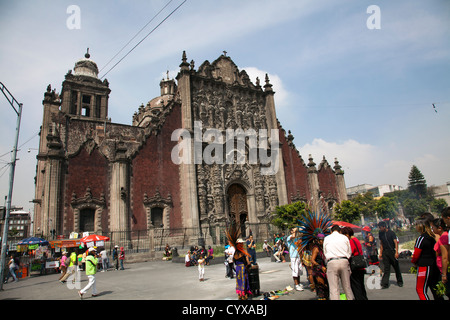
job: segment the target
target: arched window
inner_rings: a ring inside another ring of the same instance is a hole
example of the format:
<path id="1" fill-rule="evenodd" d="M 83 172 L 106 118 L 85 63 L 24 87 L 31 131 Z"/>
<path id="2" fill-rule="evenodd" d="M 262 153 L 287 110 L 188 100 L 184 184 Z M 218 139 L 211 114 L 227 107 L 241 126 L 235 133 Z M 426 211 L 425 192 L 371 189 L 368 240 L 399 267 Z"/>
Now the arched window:
<path id="1" fill-rule="evenodd" d="M 90 208 L 86 208 L 81 210 L 80 211 L 80 224 L 79 226 L 80 232 L 94 232 L 95 230 L 95 209 Z"/>

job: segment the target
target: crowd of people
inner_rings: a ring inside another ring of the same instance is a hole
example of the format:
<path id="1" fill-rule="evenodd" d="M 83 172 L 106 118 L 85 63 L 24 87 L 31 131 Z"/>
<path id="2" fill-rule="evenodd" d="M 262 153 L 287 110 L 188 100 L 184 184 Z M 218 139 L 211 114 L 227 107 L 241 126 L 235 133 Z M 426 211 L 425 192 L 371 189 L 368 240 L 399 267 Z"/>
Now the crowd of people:
<path id="1" fill-rule="evenodd" d="M 378 229 L 378 239 L 373 235 L 370 227 L 364 227 L 362 243 L 355 237 L 353 228 L 333 225 L 326 232 L 316 232 L 312 238 L 298 251 L 298 228 L 291 229 L 289 237 L 282 234 L 275 234 L 272 246 L 264 239 L 263 250 L 267 256 L 274 256 L 276 262 L 286 262 L 289 256 L 295 290 L 303 291 L 300 281 L 301 270 L 304 265 L 310 290 L 315 292 L 318 300 L 338 300 L 343 298 L 349 300 L 367 300 L 365 277 L 368 268 L 372 265 L 378 266 L 382 262 L 383 266 L 380 284 L 382 289 L 389 289 L 392 266 L 398 287 L 403 287 L 403 279 L 399 264 L 399 241 L 395 231 L 391 230 L 384 220 L 375 225 Z M 414 222 L 419 236 L 415 242 L 415 246 L 411 261 L 417 268 L 416 289 L 419 299 L 424 300 L 431 299 L 426 291 L 431 290 L 434 300 L 442 300 L 444 295 L 450 298 L 449 284 L 447 280 L 449 263 L 449 249 L 448 226 L 450 226 L 450 207 L 442 211 L 442 217 L 436 219 L 431 213 L 425 213 Z M 241 265 L 251 265 L 253 254 L 245 254 L 236 249 L 239 245 L 245 251 L 249 252 L 251 240 L 237 239 L 234 246 L 227 246 L 225 257 L 227 267 L 226 276 L 233 279 L 233 268 L 236 268 L 236 276 L 238 280 L 236 286 L 238 295 L 242 298 L 246 296 L 245 273 Z M 345 293 L 340 292 L 341 287 Z M 441 288 L 439 293 L 439 283 Z"/>
<path id="2" fill-rule="evenodd" d="M 337 300 L 342 299 L 341 287 L 347 300 L 368 300 L 365 279 L 367 266 L 383 264 L 381 283 L 381 289 L 387 289 L 390 284 L 391 265 L 395 272 L 398 287 L 403 287 L 403 279 L 399 264 L 399 243 L 397 235 L 383 220 L 378 225 L 378 237 L 373 236 L 370 227 L 364 227 L 362 244 L 355 236 L 352 228 L 329 224 L 323 229 L 311 227 L 314 231 L 305 239 L 300 228 L 292 228 L 289 235 L 275 234 L 271 245 L 265 240 L 262 248 L 268 257 L 273 256 L 276 262 L 284 263 L 289 258 L 295 290 L 304 291 L 300 278 L 304 266 L 306 272 L 306 278 L 309 283 L 309 289 L 315 292 L 318 300 Z M 450 206 L 443 210 L 440 218 L 436 218 L 430 213 L 425 213 L 415 220 L 415 227 L 419 235 L 416 239 L 411 261 L 417 270 L 416 283 L 416 292 L 420 300 L 430 300 L 429 289 L 434 300 L 443 300 L 445 295 L 450 298 L 448 277 L 449 259 L 449 242 L 448 231 L 450 224 Z M 228 231 L 227 235 L 229 243 L 224 250 L 225 277 L 236 280 L 236 289 L 239 299 L 246 300 L 251 293 L 249 278 L 249 272 L 252 267 L 257 265 L 256 244 L 251 234 L 246 240 L 236 237 L 239 233 Z M 59 259 L 61 274 L 59 281 L 64 284 L 73 274 L 73 283 L 81 271 L 85 271 L 89 280 L 87 285 L 78 292 L 81 298 L 91 288 L 93 297 L 97 295 L 95 276 L 97 270 L 107 271 L 110 266 L 108 254 L 104 248 L 78 248 L 70 252 L 64 251 Z M 185 266 L 198 266 L 199 281 L 204 281 L 205 268 L 214 258 L 214 249 L 194 246 L 185 255 Z M 124 270 L 125 249 L 116 245 L 112 253 L 114 269 Z M 6 282 L 11 277 L 17 282 L 14 271 L 17 264 L 12 256 L 7 266 L 10 270 Z M 171 255 L 172 249 L 167 244 L 164 255 Z"/>
<path id="3" fill-rule="evenodd" d="M 61 275 L 58 281 L 65 284 L 70 278 L 73 284 L 81 278 L 81 272 L 85 272 L 88 279 L 88 284 L 82 289 L 78 291 L 79 297 L 82 298 L 85 293 L 92 288 L 92 298 L 98 295 L 96 287 L 96 280 L 95 276 L 98 270 L 105 273 L 112 266 L 114 270 L 124 270 L 125 251 L 123 247 L 116 245 L 112 251 L 112 257 L 113 263 L 111 266 L 107 250 L 103 248 L 92 247 L 88 248 L 81 246 L 79 248 L 71 250 L 71 252 L 65 251 L 62 252 L 61 257 L 58 258 Z"/>

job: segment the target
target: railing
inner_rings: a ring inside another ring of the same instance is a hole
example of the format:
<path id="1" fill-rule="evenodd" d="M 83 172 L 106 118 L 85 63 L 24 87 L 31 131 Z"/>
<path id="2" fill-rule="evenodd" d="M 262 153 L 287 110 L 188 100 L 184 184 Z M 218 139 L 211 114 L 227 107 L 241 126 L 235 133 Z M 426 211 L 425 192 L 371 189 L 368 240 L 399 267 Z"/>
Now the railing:
<path id="1" fill-rule="evenodd" d="M 126 254 L 143 253 L 155 251 L 163 251 L 167 243 L 171 247 L 176 247 L 180 250 L 188 249 L 192 246 L 223 246 L 228 244 L 225 233 L 226 225 L 207 225 L 200 228 L 153 228 L 142 230 L 132 230 L 110 231 L 98 232 L 98 234 L 109 237 L 109 241 L 105 242 L 105 249 L 112 253 L 114 246 L 123 247 Z M 278 228 L 268 223 L 247 223 L 245 229 L 245 234 L 241 236 L 244 239 L 251 233 L 257 243 L 261 243 L 265 240 L 272 241 L 274 233 L 281 233 Z M 65 238 L 69 238 L 68 234 Z"/>

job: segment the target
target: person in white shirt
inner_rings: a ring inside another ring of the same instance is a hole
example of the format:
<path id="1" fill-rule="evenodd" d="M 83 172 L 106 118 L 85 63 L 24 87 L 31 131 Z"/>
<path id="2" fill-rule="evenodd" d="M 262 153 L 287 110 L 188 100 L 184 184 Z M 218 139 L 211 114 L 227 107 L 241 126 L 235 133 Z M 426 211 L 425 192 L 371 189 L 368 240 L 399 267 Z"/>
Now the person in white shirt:
<path id="1" fill-rule="evenodd" d="M 225 255 L 227 262 L 226 267 L 227 265 L 226 272 L 226 277 L 230 279 L 233 279 L 234 275 L 233 271 L 234 269 L 234 264 L 233 257 L 235 252 L 235 248 L 234 247 L 230 245 L 225 251 Z"/>
<path id="2" fill-rule="evenodd" d="M 332 232 L 329 236 L 325 237 L 323 246 L 325 257 L 327 261 L 327 276 L 329 284 L 330 296 L 330 300 L 339 300 L 340 296 L 339 281 L 340 280 L 348 301 L 354 299 L 350 284 L 350 277 L 351 273 L 349 259 L 351 256 L 351 247 L 348 238 L 344 235 L 340 234 L 340 226 L 334 225 L 331 229 Z"/>
<path id="3" fill-rule="evenodd" d="M 302 265 L 300 257 L 295 244 L 296 239 L 299 237 L 297 228 L 292 228 L 286 242 L 288 244 L 289 252 L 291 263 L 292 276 L 294 281 L 295 289 L 299 291 L 304 291 L 303 287 L 300 282 L 300 277 L 302 270 Z"/>

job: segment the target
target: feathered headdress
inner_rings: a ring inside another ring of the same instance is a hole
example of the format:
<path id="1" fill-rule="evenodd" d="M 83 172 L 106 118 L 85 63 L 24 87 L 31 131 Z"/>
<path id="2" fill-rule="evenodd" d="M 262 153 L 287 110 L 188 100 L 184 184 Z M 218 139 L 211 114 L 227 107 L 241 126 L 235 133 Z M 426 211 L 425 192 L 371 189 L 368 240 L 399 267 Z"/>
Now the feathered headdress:
<path id="1" fill-rule="evenodd" d="M 250 256 L 249 254 L 246 250 L 244 245 L 245 241 L 240 238 L 241 230 L 240 231 L 240 226 L 234 221 L 232 221 L 229 225 L 225 232 L 226 234 L 227 239 L 230 245 L 232 246 L 237 250 L 248 256 Z"/>
<path id="2" fill-rule="evenodd" d="M 327 235 L 331 233 L 330 229 L 332 225 L 332 221 L 329 215 L 325 213 L 321 212 L 315 212 L 309 211 L 307 215 L 304 220 L 305 221 L 299 220 L 300 225 L 298 226 L 301 237 L 297 238 L 295 243 L 297 247 L 299 252 L 303 250 L 309 243 L 316 239 L 319 234 Z"/>

